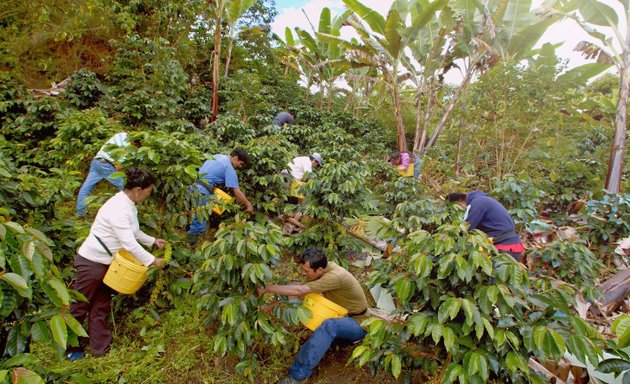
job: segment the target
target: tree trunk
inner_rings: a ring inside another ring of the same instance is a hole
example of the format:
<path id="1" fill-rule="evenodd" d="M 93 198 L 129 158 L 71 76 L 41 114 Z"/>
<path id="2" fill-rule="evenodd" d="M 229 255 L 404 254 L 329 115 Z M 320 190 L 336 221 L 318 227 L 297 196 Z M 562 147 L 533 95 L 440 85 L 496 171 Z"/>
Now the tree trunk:
<path id="1" fill-rule="evenodd" d="M 623 50 L 623 62 L 620 71 L 620 89 L 614 127 L 614 136 L 611 150 L 606 183 L 606 189 L 612 193 L 620 193 L 622 176 L 626 136 L 626 122 L 628 97 L 630 86 L 630 23 L 628 23 L 625 46 Z"/>
<path id="2" fill-rule="evenodd" d="M 439 134 L 447 122 L 449 117 L 461 95 L 466 89 L 470 81 L 476 65 L 477 60 L 474 60 L 470 65 L 468 70 L 464 79 L 456 91 L 447 109 L 435 130 L 425 148 L 431 148 L 435 143 Z"/>
<path id="3" fill-rule="evenodd" d="M 330 82 L 328 88 L 327 112 L 331 112 L 332 106 L 332 100 L 334 93 L 334 86 L 332 82 Z"/>
<path id="4" fill-rule="evenodd" d="M 228 49 L 226 55 L 226 61 L 224 73 L 224 79 L 228 80 L 229 65 L 230 67 L 231 58 L 231 54 L 233 46 L 233 39 L 231 38 L 230 37 L 229 42 Z"/>
<path id="5" fill-rule="evenodd" d="M 422 98 L 423 92 L 423 83 L 418 88 L 417 94 L 416 117 L 416 126 L 413 147 L 412 146 L 414 153 L 419 147 L 420 138 L 421 134 L 421 130 L 423 125 L 422 115 L 423 117 L 422 110 Z"/>
<path id="6" fill-rule="evenodd" d="M 215 34 L 215 45 L 213 53 L 213 78 L 212 83 L 213 87 L 212 92 L 212 111 L 211 122 L 215 122 L 218 115 L 218 96 L 220 73 L 220 63 L 221 41 L 221 18 L 217 17 L 216 23 Z"/>
<path id="7" fill-rule="evenodd" d="M 388 76 L 393 106 L 396 119 L 397 127 L 397 146 L 399 151 L 402 152 L 407 151 L 407 147 L 405 133 L 403 124 L 400 97 L 398 89 L 398 85 L 395 77 L 397 72 L 393 72 L 393 74 Z"/>

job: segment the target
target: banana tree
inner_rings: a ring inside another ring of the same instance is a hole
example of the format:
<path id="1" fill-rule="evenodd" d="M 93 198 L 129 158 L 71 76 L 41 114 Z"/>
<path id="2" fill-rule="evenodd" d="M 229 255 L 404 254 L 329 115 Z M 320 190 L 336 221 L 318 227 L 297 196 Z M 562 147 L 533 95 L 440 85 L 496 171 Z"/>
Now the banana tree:
<path id="1" fill-rule="evenodd" d="M 465 68 L 464 79 L 455 92 L 426 146 L 428 148 L 433 146 L 460 97 L 467 88 L 474 74 L 481 73 L 505 60 L 519 61 L 534 54 L 533 47 L 540 39 L 549 26 L 558 20 L 557 15 L 544 18 L 535 18 L 530 11 L 532 0 L 454 0 L 449 3 L 452 11 L 459 24 L 458 31 L 448 52 L 455 58 L 464 58 Z M 425 149 L 420 146 L 420 150 Z"/>
<path id="2" fill-rule="evenodd" d="M 405 9 L 406 2 L 396 0 L 385 18 L 370 8 L 356 0 L 343 0 L 346 7 L 354 13 L 348 18 L 347 24 L 353 27 L 359 35 L 363 45 L 350 47 L 348 54 L 349 58 L 357 65 L 371 66 L 377 68 L 381 73 L 385 82 L 388 86 L 396 119 L 397 131 L 397 146 L 400 151 L 407 151 L 406 138 L 402 116 L 402 106 L 400 94 L 399 71 L 404 66 L 408 66 L 409 59 L 404 52 L 411 42 L 416 36 L 422 24 L 418 22 L 406 26 L 406 19 L 401 17 L 398 9 Z"/>
<path id="3" fill-rule="evenodd" d="M 620 193 L 621 186 L 626 137 L 626 124 L 628 97 L 630 88 L 630 4 L 626 1 L 618 0 L 623 7 L 623 12 L 616 13 L 615 9 L 597 0 L 578 0 L 574 1 L 556 0 L 546 0 L 540 13 L 548 15 L 560 15 L 564 18 L 570 18 L 576 21 L 584 31 L 597 40 L 599 43 L 582 42 L 576 47 L 586 58 L 595 58 L 597 62 L 609 66 L 615 65 L 620 75 L 620 85 L 615 115 L 614 132 L 606 180 L 606 189 L 612 193 Z M 596 28 L 603 27 L 611 28 L 614 35 L 610 38 Z M 620 28 L 620 24 L 625 26 L 625 32 Z"/>
<path id="4" fill-rule="evenodd" d="M 319 37 L 319 34 L 335 36 L 339 36 L 342 24 L 350 12 L 345 12 L 332 19 L 329 8 L 324 7 L 320 15 L 318 30 L 314 36 L 300 28 L 295 28 L 296 39 L 289 28 L 285 28 L 285 42 L 288 48 L 295 53 L 293 67 L 299 69 L 299 73 L 307 79 L 307 90 L 314 82 L 320 89 L 320 98 L 318 104 L 321 110 L 325 91 L 327 91 L 328 103 L 328 110 L 330 110 L 335 87 L 334 82 L 349 69 L 350 65 L 344 58 L 344 51 L 341 46 L 330 43 Z"/>
<path id="5" fill-rule="evenodd" d="M 238 21 L 258 0 L 231 0 L 227 6 L 226 19 L 228 27 L 228 47 L 226 55 L 226 61 L 224 73 L 224 78 L 227 79 L 233 46 L 237 34 L 237 30 L 236 26 Z"/>

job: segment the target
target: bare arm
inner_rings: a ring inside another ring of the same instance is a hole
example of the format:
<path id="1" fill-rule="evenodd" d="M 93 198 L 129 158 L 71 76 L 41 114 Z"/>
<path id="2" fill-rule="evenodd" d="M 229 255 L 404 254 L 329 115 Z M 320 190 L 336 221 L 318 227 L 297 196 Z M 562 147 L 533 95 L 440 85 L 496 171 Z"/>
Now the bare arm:
<path id="1" fill-rule="evenodd" d="M 232 190 L 237 200 L 238 200 L 246 207 L 246 211 L 248 212 L 252 212 L 253 210 L 253 206 L 240 189 L 241 188 L 232 188 Z"/>
<path id="2" fill-rule="evenodd" d="M 258 287 L 257 290 L 259 295 L 266 293 L 270 293 L 288 296 L 302 296 L 313 292 L 310 287 L 300 284 L 293 284 L 289 285 L 267 285 L 263 288 L 264 287 Z"/>

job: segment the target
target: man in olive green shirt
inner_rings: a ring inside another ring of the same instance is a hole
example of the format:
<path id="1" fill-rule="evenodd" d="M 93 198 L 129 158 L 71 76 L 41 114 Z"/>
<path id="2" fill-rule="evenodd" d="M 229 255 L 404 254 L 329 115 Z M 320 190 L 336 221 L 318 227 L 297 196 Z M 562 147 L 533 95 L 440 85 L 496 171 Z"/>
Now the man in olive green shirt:
<path id="1" fill-rule="evenodd" d="M 258 294 L 271 293 L 290 296 L 301 296 L 311 293 L 321 293 L 328 299 L 348 310 L 348 317 L 327 319 L 317 328 L 298 353 L 290 369 L 290 375 L 280 380 L 277 384 L 297 384 L 302 383 L 312 375 L 312 370 L 319 362 L 336 338 L 353 342 L 363 339 L 366 333 L 352 316 L 361 316 L 366 312 L 368 304 L 364 292 L 356 278 L 349 272 L 333 262 L 329 263 L 323 251 L 318 248 L 310 248 L 303 252 L 300 259 L 300 265 L 302 273 L 308 281 L 304 284 L 282 285 L 270 285 L 258 288 Z"/>

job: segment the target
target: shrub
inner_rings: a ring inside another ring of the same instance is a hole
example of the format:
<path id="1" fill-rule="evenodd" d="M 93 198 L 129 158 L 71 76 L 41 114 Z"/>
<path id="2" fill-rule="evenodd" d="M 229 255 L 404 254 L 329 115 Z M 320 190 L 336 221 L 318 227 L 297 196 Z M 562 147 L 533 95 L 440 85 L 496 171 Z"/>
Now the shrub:
<path id="1" fill-rule="evenodd" d="M 544 192 L 534 187 L 531 179 L 518 179 L 512 175 L 506 175 L 500 180 L 495 178 L 495 187 L 490 194 L 500 201 L 505 206 L 517 225 L 523 225 L 538 217 L 537 207 L 540 202 Z"/>
<path id="2" fill-rule="evenodd" d="M 600 200 L 591 200 L 586 203 L 586 212 L 580 215 L 587 222 L 586 226 L 589 231 L 589 238 L 597 244 L 604 245 L 611 245 L 616 241 L 624 238 L 630 236 L 630 194 L 613 194 L 606 192 Z"/>
<path id="3" fill-rule="evenodd" d="M 532 269 L 535 275 L 546 276 L 552 277 L 574 285 L 578 290 L 583 290 L 587 297 L 593 299 L 596 293 L 600 272 L 603 266 L 602 262 L 591 251 L 583 240 L 570 240 L 556 240 L 546 245 L 542 248 L 529 251 L 528 254 L 532 260 Z"/>
<path id="4" fill-rule="evenodd" d="M 439 373 L 444 382 L 481 383 L 493 381 L 519 383 L 543 382 L 527 365 L 531 353 L 541 359 L 559 359 L 567 351 L 596 364 L 600 350 L 593 341 L 600 343 L 595 336 L 596 332 L 583 320 L 574 315 L 569 304 L 573 299 L 573 292 L 565 286 L 530 296 L 528 274 L 524 267 L 505 254 L 498 254 L 487 237 L 479 232 L 470 233 L 462 222 L 442 225 L 433 233 L 421 230 L 412 233 L 401 247 L 401 253 L 393 255 L 390 260 L 378 261 L 370 277 L 370 286 L 379 284 L 394 296 L 398 304 L 394 315 L 400 316 L 398 321 L 385 321 L 375 318 L 367 320 L 368 333 L 362 344 L 353 351 L 352 358 L 361 366 L 382 367 L 398 377 L 404 368 L 415 366 L 437 369 L 436 365 L 445 367 Z"/>
<path id="5" fill-rule="evenodd" d="M 195 274 L 193 280 L 193 292 L 196 296 L 197 307 L 206 314 L 204 325 L 218 324 L 212 351 L 221 356 L 228 354 L 237 355 L 242 361 L 236 366 L 237 370 L 252 379 L 257 365 L 258 355 L 256 345 L 284 348 L 291 340 L 287 339 L 288 332 L 280 325 L 272 323 L 268 315 L 258 309 L 265 302 L 256 296 L 256 287 L 263 285 L 272 278 L 272 265 L 279 262 L 280 250 L 284 242 L 280 228 L 273 223 L 247 221 L 236 215 L 233 221 L 223 223 L 215 235 L 215 241 L 211 244 L 205 244 L 202 250 L 205 261 Z M 283 311 L 282 318 L 289 323 L 298 324 L 298 311 L 290 308 Z"/>
<path id="6" fill-rule="evenodd" d="M 103 86 L 95 73 L 83 68 L 73 74 L 70 78 L 70 82 L 66 88 L 64 95 L 70 102 L 73 105 L 81 109 L 94 107 L 104 93 L 105 91 Z"/>

